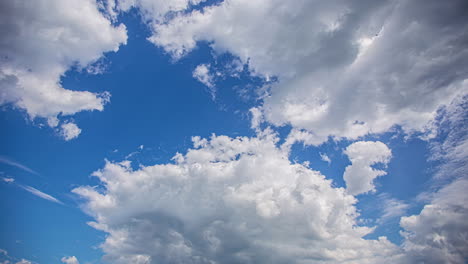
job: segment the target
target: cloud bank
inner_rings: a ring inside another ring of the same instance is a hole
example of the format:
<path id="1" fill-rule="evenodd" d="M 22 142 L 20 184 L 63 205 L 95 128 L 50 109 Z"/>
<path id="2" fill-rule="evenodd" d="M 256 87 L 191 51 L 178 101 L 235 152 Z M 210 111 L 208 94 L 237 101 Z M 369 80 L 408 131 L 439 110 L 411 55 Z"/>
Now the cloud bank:
<path id="1" fill-rule="evenodd" d="M 461 0 L 446 2 L 434 0 L 428 1 L 295 1 L 291 3 L 278 0 L 252 1 L 244 0 L 227 0 L 199 11 L 177 13 L 174 18 L 160 24 L 152 24 L 153 35 L 148 39 L 165 50 L 177 59 L 196 48 L 198 41 L 208 42 L 217 53 L 231 53 L 249 66 L 253 75 L 263 76 L 267 79 L 275 75 L 279 81 L 271 85 L 269 97 L 264 98 L 261 110 L 267 122 L 279 126 L 288 124 L 300 130 L 307 130 L 315 138 L 309 141 L 319 145 L 329 137 L 355 139 L 370 133 L 382 133 L 396 126 L 401 126 L 406 133 L 429 132 L 437 110 L 461 93 L 466 93 L 468 69 L 468 39 L 466 34 L 468 26 L 465 20 L 468 4 Z"/>

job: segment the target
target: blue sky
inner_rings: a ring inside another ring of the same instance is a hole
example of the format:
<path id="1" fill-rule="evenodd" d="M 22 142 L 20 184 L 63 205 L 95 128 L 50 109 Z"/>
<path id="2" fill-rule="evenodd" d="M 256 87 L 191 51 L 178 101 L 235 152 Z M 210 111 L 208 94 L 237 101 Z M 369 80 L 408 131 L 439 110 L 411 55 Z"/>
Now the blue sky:
<path id="1" fill-rule="evenodd" d="M 451 3 L 414 1 L 350 2 L 299 2 L 226 0 L 222 1 L 95 0 L 77 1 L 40 0 L 28 7 L 23 0 L 10 0 L 3 4 L 0 26 L 6 37 L 0 46 L 0 124 L 0 209 L 3 215 L 0 226 L 0 263 L 418 263 L 467 263 L 467 234 L 466 155 L 466 96 L 468 84 L 465 5 L 462 0 Z"/>

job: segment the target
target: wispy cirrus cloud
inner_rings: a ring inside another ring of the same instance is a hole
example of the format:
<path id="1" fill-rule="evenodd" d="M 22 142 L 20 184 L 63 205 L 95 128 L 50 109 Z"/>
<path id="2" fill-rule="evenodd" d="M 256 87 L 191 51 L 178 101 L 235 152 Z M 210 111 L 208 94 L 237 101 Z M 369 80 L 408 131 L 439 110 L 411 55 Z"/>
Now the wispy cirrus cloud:
<path id="1" fill-rule="evenodd" d="M 24 185 L 20 185 L 18 186 L 34 195 L 46 200 L 63 205 L 65 204 L 56 198 L 35 188 L 30 186 Z"/>
<path id="2" fill-rule="evenodd" d="M 16 167 L 22 170 L 32 174 L 39 175 L 39 173 L 28 167 L 18 162 L 12 160 L 4 156 L 0 156 L 0 163 L 3 163 L 12 166 Z"/>

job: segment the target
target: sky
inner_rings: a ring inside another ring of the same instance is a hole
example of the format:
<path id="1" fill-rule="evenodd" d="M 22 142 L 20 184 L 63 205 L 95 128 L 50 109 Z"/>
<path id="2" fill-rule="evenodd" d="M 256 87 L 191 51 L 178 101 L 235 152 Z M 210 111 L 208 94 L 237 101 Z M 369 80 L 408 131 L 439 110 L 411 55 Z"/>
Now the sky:
<path id="1" fill-rule="evenodd" d="M 250 263 L 347 264 L 402 263 L 468 263 L 468 107 L 468 2 L 460 0 L 309 1 L 249 0 L 8 0 L 0 2 L 0 264 L 63 263 L 69 264 Z"/>

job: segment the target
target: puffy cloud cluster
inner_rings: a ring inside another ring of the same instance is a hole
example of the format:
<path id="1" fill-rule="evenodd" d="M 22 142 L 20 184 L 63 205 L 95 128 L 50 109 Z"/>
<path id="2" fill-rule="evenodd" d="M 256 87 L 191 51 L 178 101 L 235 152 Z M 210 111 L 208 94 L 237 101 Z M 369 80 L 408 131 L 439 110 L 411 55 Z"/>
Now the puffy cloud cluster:
<path id="1" fill-rule="evenodd" d="M 313 138 L 308 141 L 318 145 L 329 137 L 356 139 L 368 133 L 382 133 L 399 124 L 408 134 L 417 131 L 427 132 L 438 108 L 449 102 L 460 93 L 466 92 L 466 83 L 468 54 L 466 13 L 468 6 L 467 1 L 408 1 L 404 0 L 386 1 L 296 1 L 292 3 L 279 0 L 252 1 L 248 0 L 226 0 L 219 4 L 190 12 L 180 12 L 163 24 L 152 24 L 154 34 L 148 39 L 178 59 L 194 49 L 199 41 L 206 41 L 219 53 L 228 52 L 238 57 L 251 68 L 253 74 L 266 77 L 277 76 L 279 81 L 272 85 L 269 97 L 265 98 L 261 109 L 266 121 L 278 126 L 289 124 L 299 130 L 307 130 Z"/>
<path id="2" fill-rule="evenodd" d="M 372 232 L 373 228 L 357 225 L 358 214 L 354 205 L 358 201 L 342 188 L 334 188 L 331 181 L 304 165 L 290 162 L 287 152 L 276 146 L 277 138 L 268 132 L 256 138 L 215 136 L 210 139 L 193 138 L 194 146 L 185 155 L 177 154 L 173 163 L 163 164 L 132 169 L 129 162 L 115 163 L 107 162 L 104 168 L 92 174 L 101 180 L 102 185 L 97 187 L 83 186 L 72 191 L 85 199 L 84 210 L 96 219 L 90 225 L 107 233 L 107 238 L 101 246 L 105 254 L 105 259 L 112 263 L 395 263 L 400 256 L 400 249 L 383 237 L 376 240 L 368 240 L 361 238 Z"/>
<path id="3" fill-rule="evenodd" d="M 118 50 L 120 45 L 126 43 L 127 37 L 125 25 L 114 26 L 99 10 L 95 0 L 73 0 L 69 1 L 53 0 L 45 0 L 29 1 L 19 0 L 17 1 L 1 1 L 0 6 L 0 28 L 2 35 L 0 42 L 0 104 L 11 104 L 26 111 L 31 119 L 39 117 L 48 119 L 48 124 L 53 127 L 59 124 L 58 116 L 69 116 L 81 111 L 103 110 L 104 104 L 109 101 L 109 93 L 94 93 L 86 91 L 74 91 L 65 89 L 60 83 L 61 78 L 71 67 L 85 68 L 102 57 L 105 52 Z"/>
<path id="4" fill-rule="evenodd" d="M 68 257 L 64 257 L 61 259 L 62 263 L 69 264 L 79 264 L 79 263 L 78 259 L 74 256 L 70 256 Z"/>
<path id="5" fill-rule="evenodd" d="M 389 162 L 392 155 L 390 150 L 384 143 L 377 141 L 376 142 L 370 141 L 359 141 L 348 146 L 344 152 L 348 157 L 352 164 L 346 167 L 343 177 L 347 186 L 347 192 L 353 195 L 375 191 L 375 187 L 372 181 L 377 177 L 385 175 L 385 171 L 372 168 L 373 165 L 380 164 L 386 165 Z"/>
<path id="6" fill-rule="evenodd" d="M 81 132 L 81 130 L 76 124 L 69 122 L 65 123 L 64 122 L 61 126 L 61 130 L 62 132 L 61 134 L 63 138 L 67 141 L 68 141 L 75 138 L 79 136 Z"/>

